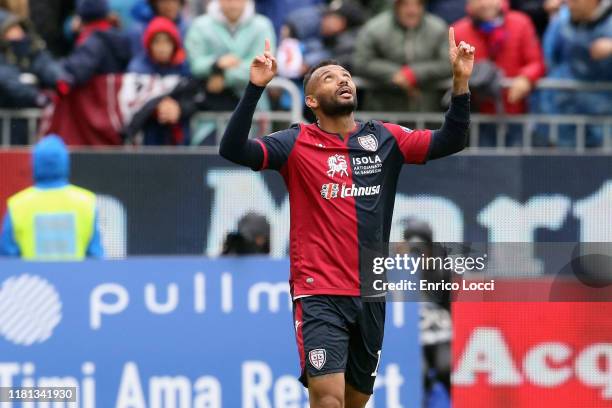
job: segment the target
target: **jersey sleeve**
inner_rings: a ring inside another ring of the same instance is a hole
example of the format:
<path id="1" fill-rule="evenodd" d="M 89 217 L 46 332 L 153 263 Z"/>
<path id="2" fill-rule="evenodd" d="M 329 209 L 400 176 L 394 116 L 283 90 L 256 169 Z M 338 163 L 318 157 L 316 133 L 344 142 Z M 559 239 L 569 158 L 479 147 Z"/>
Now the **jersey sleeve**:
<path id="1" fill-rule="evenodd" d="M 393 136 L 404 158 L 404 163 L 411 164 L 424 164 L 427 160 L 428 155 L 432 142 L 432 130 L 414 130 L 395 124 L 387 123 L 383 123 L 383 125 Z"/>
<path id="2" fill-rule="evenodd" d="M 280 171 L 282 167 L 286 164 L 300 132 L 300 124 L 295 124 L 288 129 L 255 139 L 262 147 L 264 157 L 260 170 L 269 169 Z"/>

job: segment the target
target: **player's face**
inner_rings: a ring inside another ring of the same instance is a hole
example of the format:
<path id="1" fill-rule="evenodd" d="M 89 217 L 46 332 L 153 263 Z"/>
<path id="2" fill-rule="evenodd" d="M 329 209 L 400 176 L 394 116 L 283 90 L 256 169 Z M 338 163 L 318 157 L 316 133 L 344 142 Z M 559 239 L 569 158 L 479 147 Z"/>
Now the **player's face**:
<path id="1" fill-rule="evenodd" d="M 340 116 L 349 114 L 355 110 L 357 106 L 356 88 L 351 75 L 347 70 L 340 66 L 334 65 L 330 65 L 319 68 L 313 75 L 315 83 L 313 88 L 312 99 L 316 106 L 310 106 L 315 109 L 320 109 L 326 116 Z"/>

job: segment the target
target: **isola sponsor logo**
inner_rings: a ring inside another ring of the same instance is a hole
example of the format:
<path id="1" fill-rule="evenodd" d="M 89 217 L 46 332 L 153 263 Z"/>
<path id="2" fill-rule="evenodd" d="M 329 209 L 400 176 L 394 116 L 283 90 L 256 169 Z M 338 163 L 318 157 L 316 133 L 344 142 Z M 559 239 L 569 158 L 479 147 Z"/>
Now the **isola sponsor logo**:
<path id="1" fill-rule="evenodd" d="M 372 174 L 376 174 L 382 172 L 383 162 L 379 155 L 368 155 L 370 156 L 353 157 L 352 162 L 353 174 L 356 176 L 363 176 Z"/>
<path id="2" fill-rule="evenodd" d="M 376 156 L 372 156 L 354 157 L 352 159 L 352 163 L 354 166 L 357 165 L 370 165 L 379 163 L 383 163 L 379 155 L 374 155 Z"/>
<path id="3" fill-rule="evenodd" d="M 339 185 L 338 183 L 328 183 L 322 185 L 321 191 L 321 195 L 323 198 L 328 200 L 336 198 L 359 197 L 379 195 L 381 185 L 358 187 L 353 184 L 347 186 L 346 184 Z"/>

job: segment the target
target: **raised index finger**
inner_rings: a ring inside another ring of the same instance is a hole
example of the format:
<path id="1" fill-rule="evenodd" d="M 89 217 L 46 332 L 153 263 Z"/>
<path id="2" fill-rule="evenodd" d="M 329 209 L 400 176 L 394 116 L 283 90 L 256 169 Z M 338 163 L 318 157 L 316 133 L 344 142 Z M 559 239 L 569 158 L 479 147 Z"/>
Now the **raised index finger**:
<path id="1" fill-rule="evenodd" d="M 270 41 L 271 40 L 267 39 L 265 41 L 265 46 L 264 51 L 268 53 L 271 51 Z"/>
<path id="2" fill-rule="evenodd" d="M 456 43 L 455 39 L 454 28 L 452 27 L 450 27 L 448 32 L 449 44 L 450 47 L 456 47 Z"/>

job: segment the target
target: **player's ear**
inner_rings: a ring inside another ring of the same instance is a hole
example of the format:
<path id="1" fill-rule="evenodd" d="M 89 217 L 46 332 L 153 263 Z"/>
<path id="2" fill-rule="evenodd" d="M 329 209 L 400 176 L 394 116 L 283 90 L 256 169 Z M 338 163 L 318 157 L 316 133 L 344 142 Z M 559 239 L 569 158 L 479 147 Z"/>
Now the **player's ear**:
<path id="1" fill-rule="evenodd" d="M 314 97 L 311 95 L 307 95 L 305 98 L 305 102 L 307 107 L 311 109 L 316 109 L 318 106 L 318 102 L 315 97 Z"/>

